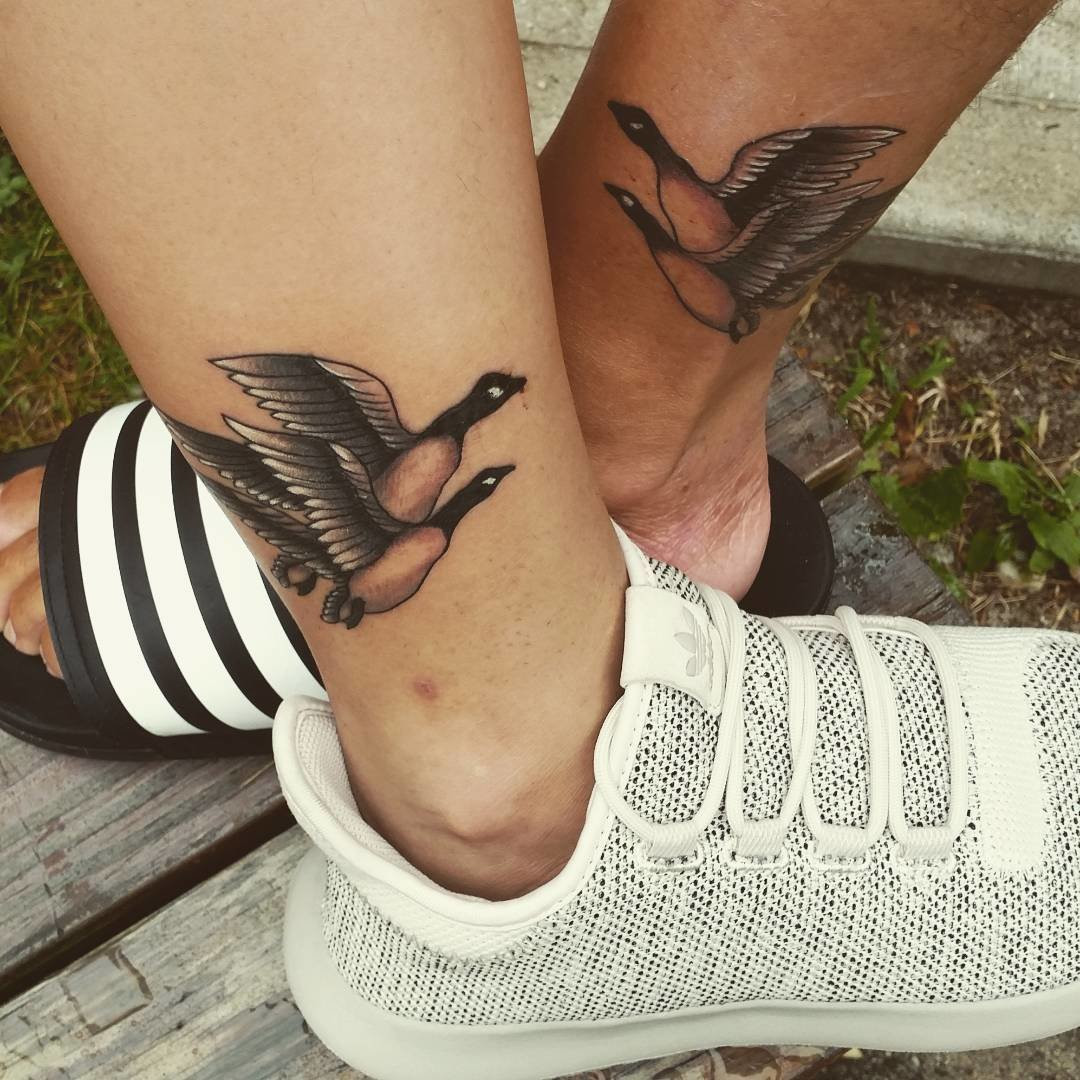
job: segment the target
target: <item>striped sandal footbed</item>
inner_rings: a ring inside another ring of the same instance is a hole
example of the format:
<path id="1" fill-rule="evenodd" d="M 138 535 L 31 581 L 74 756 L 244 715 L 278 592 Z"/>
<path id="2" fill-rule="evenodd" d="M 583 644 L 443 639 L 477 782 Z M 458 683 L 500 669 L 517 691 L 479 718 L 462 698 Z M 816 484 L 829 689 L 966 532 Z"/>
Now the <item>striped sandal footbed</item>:
<path id="1" fill-rule="evenodd" d="M 47 616 L 64 681 L 49 676 L 39 657 L 24 656 L 0 639 L 0 728 L 45 748 L 92 757 L 121 758 L 200 757 L 270 752 L 269 729 L 280 700 L 296 693 L 325 697 L 316 666 L 294 621 L 226 516 L 176 448 L 160 416 L 144 400 L 77 420 L 54 445 L 0 456 L 0 482 L 47 459 L 39 517 L 39 548 Z M 773 525 L 763 567 L 744 605 L 760 615 L 807 614 L 825 609 L 835 561 L 828 524 L 815 497 L 787 468 L 770 458 Z"/>

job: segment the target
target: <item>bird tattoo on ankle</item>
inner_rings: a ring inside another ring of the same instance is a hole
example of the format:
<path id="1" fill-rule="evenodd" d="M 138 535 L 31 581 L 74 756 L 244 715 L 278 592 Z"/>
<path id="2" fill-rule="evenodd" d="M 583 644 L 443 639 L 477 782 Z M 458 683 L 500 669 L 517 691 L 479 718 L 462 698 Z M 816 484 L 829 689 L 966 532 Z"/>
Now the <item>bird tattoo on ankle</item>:
<path id="1" fill-rule="evenodd" d="M 879 191 L 881 179 L 844 184 L 860 166 L 904 132 L 890 127 L 809 127 L 777 132 L 746 144 L 735 154 L 727 174 L 717 181 L 706 181 L 670 144 L 643 108 L 613 101 L 608 106 L 624 134 L 648 155 L 655 171 L 656 204 L 665 224 L 632 192 L 609 182 L 604 186 L 641 233 L 655 261 L 683 307 L 701 323 L 730 335 L 735 343 L 759 328 L 761 308 L 785 308 L 798 300 L 835 263 L 841 252 L 877 220 L 904 185 Z"/>
<path id="2" fill-rule="evenodd" d="M 221 417 L 236 439 L 200 430 L 163 413 L 163 418 L 180 447 L 210 473 L 199 473 L 221 504 L 278 552 L 270 571 L 281 586 L 307 596 L 321 579 L 331 585 L 322 602 L 321 619 L 353 629 L 366 614 L 387 612 L 414 596 L 448 548 L 455 529 L 468 512 L 491 496 L 515 465 L 484 468 L 440 505 L 441 495 L 458 470 L 467 432 L 525 388 L 526 378 L 492 371 L 480 377 L 468 394 L 417 432 L 403 426 L 390 390 L 378 377 L 358 367 L 312 355 L 252 354 L 211 360 L 279 425 L 272 429 L 254 426 L 227 415 Z"/>

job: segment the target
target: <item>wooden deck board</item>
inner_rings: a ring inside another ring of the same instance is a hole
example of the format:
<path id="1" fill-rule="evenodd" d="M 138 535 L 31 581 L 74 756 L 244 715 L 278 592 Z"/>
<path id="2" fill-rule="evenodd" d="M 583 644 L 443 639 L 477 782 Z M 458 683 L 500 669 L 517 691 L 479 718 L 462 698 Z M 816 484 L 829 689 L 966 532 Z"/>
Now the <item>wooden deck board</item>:
<path id="1" fill-rule="evenodd" d="M 831 600 L 831 608 L 847 604 L 866 614 L 878 613 L 909 616 L 933 623 L 964 624 L 971 622 L 968 613 L 947 591 L 940 579 L 918 554 L 910 541 L 877 498 L 865 480 L 857 479 L 824 498 L 822 504 L 830 521 L 837 552 L 837 573 Z"/>
<path id="2" fill-rule="evenodd" d="M 265 839 L 258 827 L 287 826 L 272 763 L 267 756 L 202 762 L 120 763 L 90 761 L 40 750 L 4 734 L 0 741 L 0 921 L 0 994 L 39 958 L 113 916 L 148 886 L 166 887 L 175 878 L 177 892 L 221 846 L 227 847 L 244 830 L 254 833 L 249 848 Z"/>
<path id="3" fill-rule="evenodd" d="M 860 451 L 851 431 L 824 396 L 817 381 L 807 373 L 791 352 L 785 349 L 778 363 L 769 399 L 767 429 L 770 452 L 803 478 L 812 487 L 817 487 L 845 473 L 856 464 Z"/>

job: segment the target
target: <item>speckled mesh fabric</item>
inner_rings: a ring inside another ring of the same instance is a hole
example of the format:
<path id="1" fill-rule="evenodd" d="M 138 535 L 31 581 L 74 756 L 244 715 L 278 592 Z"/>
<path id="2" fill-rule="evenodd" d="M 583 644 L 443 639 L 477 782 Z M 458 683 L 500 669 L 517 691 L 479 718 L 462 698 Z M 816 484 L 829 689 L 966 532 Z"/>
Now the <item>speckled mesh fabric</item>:
<path id="1" fill-rule="evenodd" d="M 348 984 L 381 1010 L 446 1025 L 616 1019 L 736 1001 L 927 1002 L 982 1001 L 1057 987 L 1080 979 L 1080 951 L 1075 944 L 1080 903 L 1080 639 L 1073 635 L 957 629 L 942 635 L 959 668 L 980 658 L 1003 688 L 996 696 L 984 673 L 966 684 L 968 821 L 946 862 L 906 863 L 887 832 L 860 871 L 838 870 L 812 860 L 812 837 L 800 814 L 787 834 L 788 862 L 765 869 L 734 864 L 726 852 L 727 818 L 720 812 L 703 837 L 701 865 L 688 871 L 658 872 L 637 858 L 638 837 L 614 818 L 590 871 L 570 899 L 523 927 L 483 945 L 484 929 L 463 930 L 468 956 L 398 926 L 386 897 L 360 890 L 331 862 L 322 916 L 328 948 Z M 686 820 L 697 809 L 708 781 L 717 735 L 715 719 L 681 690 L 657 685 L 641 718 L 624 794 L 632 808 L 654 822 Z M 827 823 L 862 825 L 867 817 L 868 755 L 864 705 L 850 648 L 843 636 L 829 629 L 803 630 L 819 678 L 818 730 L 812 780 L 819 811 Z M 889 673 L 899 710 L 906 818 L 911 825 L 938 825 L 949 811 L 948 746 L 939 679 L 924 644 L 898 631 L 875 630 L 867 636 Z M 787 676 L 780 645 L 768 624 L 748 617 L 748 664 L 743 689 L 747 728 L 743 798 L 749 819 L 775 814 L 791 779 Z M 1043 786 L 1014 818 L 1009 763 L 1020 738 L 1033 747 L 1034 776 Z M 986 706 L 999 698 L 1010 702 L 1014 742 L 1002 741 Z M 653 567 L 659 584 L 693 603 L 697 590 L 674 570 Z"/>

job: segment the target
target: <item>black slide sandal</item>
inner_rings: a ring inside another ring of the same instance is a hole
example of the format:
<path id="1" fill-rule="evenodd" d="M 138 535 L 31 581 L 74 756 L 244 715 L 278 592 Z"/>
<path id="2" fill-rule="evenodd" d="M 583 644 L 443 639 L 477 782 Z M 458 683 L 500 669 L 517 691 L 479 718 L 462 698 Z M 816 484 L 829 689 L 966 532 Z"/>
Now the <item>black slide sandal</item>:
<path id="1" fill-rule="evenodd" d="M 0 685 L 4 688 L 0 708 L 0 727 L 24 740 L 48 748 L 84 753 L 94 748 L 102 752 L 119 749 L 88 727 L 88 721 L 77 712 L 65 683 L 48 674 L 40 657 L 21 654 L 5 641 L 0 641 Z M 0 485 L 27 469 L 47 463 L 53 448 L 51 444 L 0 455 Z"/>
<path id="2" fill-rule="evenodd" d="M 270 725 L 279 700 L 294 693 L 323 696 L 314 662 L 294 622 L 225 516 L 176 449 L 157 413 L 144 401 L 77 420 L 54 445 L 0 456 L 0 481 L 48 458 L 39 523 L 39 544 L 47 614 L 65 682 L 50 677 L 39 657 L 23 656 L 0 639 L 0 728 L 41 747 L 82 756 L 118 759 L 209 757 L 270 752 Z M 831 535 L 817 499 L 791 471 L 770 457 L 773 526 L 761 570 L 742 607 L 761 616 L 819 614 L 828 600 L 834 563 Z"/>
<path id="3" fill-rule="evenodd" d="M 49 676 L 39 657 L 23 656 L 0 639 L 0 728 L 31 743 L 60 752 L 111 759 L 212 757 L 269 753 L 272 717 L 282 698 L 299 692 L 324 697 L 315 664 L 294 622 L 225 517 L 181 457 L 157 414 L 144 401 L 78 420 L 52 446 L 0 456 L 0 481 L 48 458 L 39 514 L 39 547 L 46 611 L 64 682 Z"/>
<path id="4" fill-rule="evenodd" d="M 740 602 L 741 608 L 753 614 L 769 617 L 822 614 L 827 609 L 835 573 L 835 553 L 830 527 L 819 500 L 800 478 L 775 458 L 769 456 L 769 480 L 771 499 L 771 521 L 769 537 L 761 566 L 752 586 Z"/>

